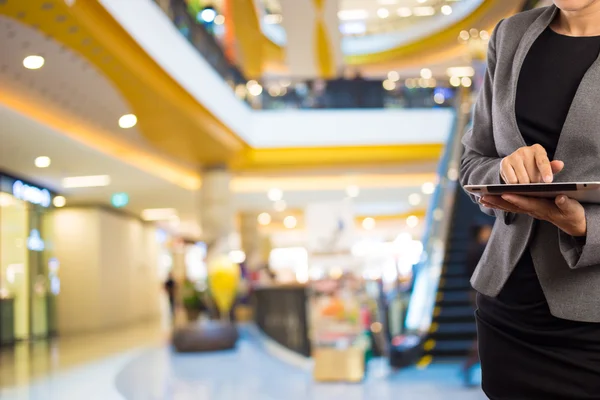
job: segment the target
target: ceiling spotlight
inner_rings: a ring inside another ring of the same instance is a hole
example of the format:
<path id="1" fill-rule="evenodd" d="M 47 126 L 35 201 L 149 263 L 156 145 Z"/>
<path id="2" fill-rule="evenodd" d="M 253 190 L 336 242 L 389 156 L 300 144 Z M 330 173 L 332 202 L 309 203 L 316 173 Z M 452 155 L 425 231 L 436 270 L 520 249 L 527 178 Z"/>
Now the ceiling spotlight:
<path id="1" fill-rule="evenodd" d="M 422 191 L 423 193 L 428 195 L 433 194 L 435 190 L 435 186 L 434 183 L 430 182 L 427 182 L 422 185 Z"/>
<path id="2" fill-rule="evenodd" d="M 297 225 L 297 219 L 293 216 L 286 216 L 283 222 L 285 227 L 288 229 L 292 229 L 296 227 Z"/>
<path id="3" fill-rule="evenodd" d="M 66 205 L 66 201 L 65 197 L 61 196 L 55 196 L 53 200 L 53 205 L 58 208 L 64 207 Z"/>
<path id="4" fill-rule="evenodd" d="M 445 101 L 445 97 L 443 93 L 441 92 L 434 94 L 434 102 L 439 105 L 442 105 Z"/>
<path id="5" fill-rule="evenodd" d="M 443 5 L 441 9 L 442 14 L 447 15 L 448 15 L 452 14 L 453 10 L 451 6 L 449 5 Z"/>
<path id="6" fill-rule="evenodd" d="M 35 166 L 39 168 L 45 168 L 49 167 L 51 163 L 51 159 L 49 157 L 45 156 L 39 156 L 41 157 L 37 157 L 34 162 Z"/>
<path id="7" fill-rule="evenodd" d="M 26 57 L 23 61 L 23 66 L 28 69 L 35 70 L 35 69 L 39 69 L 44 65 L 45 61 L 45 59 L 41 56 L 35 55 L 31 55 Z"/>
<path id="8" fill-rule="evenodd" d="M 421 78 L 426 79 L 431 79 L 433 75 L 431 70 L 427 68 L 423 68 L 420 72 L 420 74 Z"/>
<path id="9" fill-rule="evenodd" d="M 119 126 L 124 129 L 128 129 L 134 127 L 137 123 L 137 119 L 136 115 L 132 114 L 125 114 L 119 118 Z"/>
<path id="10" fill-rule="evenodd" d="M 461 84 L 461 78 L 458 76 L 452 76 L 450 79 L 450 84 L 454 87 L 459 87 Z"/>
<path id="11" fill-rule="evenodd" d="M 263 91 L 263 89 L 261 85 L 259 84 L 253 85 L 255 86 L 250 87 L 249 92 L 252 96 L 259 96 Z"/>
<path id="12" fill-rule="evenodd" d="M 209 23 L 210 23 L 214 22 L 217 16 L 217 12 L 212 8 L 208 7 L 208 8 L 203 9 L 198 15 L 200 22 Z"/>
<path id="13" fill-rule="evenodd" d="M 62 183 L 63 188 L 80 188 L 99 187 L 108 186 L 111 181 L 110 176 L 106 175 L 97 175 L 95 176 L 87 176 L 71 177 L 63 178 Z"/>
<path id="14" fill-rule="evenodd" d="M 384 8 L 380 8 L 379 10 L 378 8 L 377 15 L 380 17 L 378 18 L 384 19 L 389 17 L 390 13 L 388 9 Z"/>
<path id="15" fill-rule="evenodd" d="M 369 218 L 365 218 L 362 222 L 362 227 L 366 230 L 371 230 L 375 228 L 375 221 L 373 218 L 367 217 Z"/>
<path id="16" fill-rule="evenodd" d="M 419 218 L 413 215 L 411 216 L 409 216 L 406 221 L 407 225 L 411 228 L 415 228 L 419 223 Z"/>
<path id="17" fill-rule="evenodd" d="M 417 193 L 414 193 L 410 195 L 408 199 L 410 205 L 412 206 L 416 206 L 420 204 L 422 200 L 422 199 L 421 195 Z"/>
<path id="18" fill-rule="evenodd" d="M 464 30 L 460 32 L 459 37 L 461 40 L 465 41 L 470 39 L 470 35 L 468 31 Z"/>
<path id="19" fill-rule="evenodd" d="M 413 15 L 411 8 L 407 7 L 402 7 L 397 10 L 397 12 L 398 16 L 403 17 L 409 17 Z"/>
<path id="20" fill-rule="evenodd" d="M 261 213 L 260 215 L 259 213 L 257 220 L 259 224 L 265 226 L 270 224 L 272 219 L 271 218 L 270 214 L 266 213 Z"/>
<path id="21" fill-rule="evenodd" d="M 427 6 L 429 7 L 418 7 L 414 8 L 413 12 L 415 16 L 422 17 L 431 16 L 435 15 L 435 9 L 432 7 Z"/>
<path id="22" fill-rule="evenodd" d="M 463 77 L 461 80 L 461 85 L 467 88 L 468 88 L 472 86 L 472 82 L 471 78 L 467 77 Z"/>
<path id="23" fill-rule="evenodd" d="M 282 199 L 283 197 L 283 193 L 281 189 L 273 188 L 269 190 L 267 195 L 270 201 L 278 201 Z"/>
<path id="24" fill-rule="evenodd" d="M 395 82 L 399 81 L 400 77 L 398 72 L 396 71 L 390 71 L 388 74 L 388 79 L 393 82 Z"/>
<path id="25" fill-rule="evenodd" d="M 383 81 L 383 86 L 385 90 L 390 91 L 394 90 L 396 88 L 396 84 L 395 82 L 388 79 L 387 79 Z"/>
<path id="26" fill-rule="evenodd" d="M 360 189 L 358 186 L 354 185 L 351 185 L 346 188 L 346 193 L 348 197 L 354 198 L 358 197 L 359 193 L 360 193 Z"/>
<path id="27" fill-rule="evenodd" d="M 276 212 L 282 212 L 286 210 L 287 206 L 286 202 L 283 200 L 279 200 L 274 203 L 274 208 Z"/>

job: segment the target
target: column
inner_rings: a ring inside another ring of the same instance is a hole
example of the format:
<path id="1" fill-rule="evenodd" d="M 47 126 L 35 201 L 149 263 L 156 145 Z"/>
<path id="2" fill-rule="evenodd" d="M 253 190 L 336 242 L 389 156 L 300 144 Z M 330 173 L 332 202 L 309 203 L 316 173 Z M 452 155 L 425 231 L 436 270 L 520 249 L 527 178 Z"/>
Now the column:
<path id="1" fill-rule="evenodd" d="M 207 246 L 207 257 L 226 254 L 232 249 L 230 239 L 235 232 L 233 196 L 230 187 L 231 175 L 226 166 L 212 166 L 214 167 L 205 168 L 202 175 L 202 186 L 200 190 L 200 225 L 202 229 L 202 237 Z"/>
<path id="2" fill-rule="evenodd" d="M 333 78 L 343 64 L 343 56 L 341 48 L 341 34 L 339 29 L 338 6 L 338 0 L 282 0 L 281 4 L 283 20 L 282 24 L 286 31 L 287 42 L 286 55 L 291 76 L 307 78 Z"/>
<path id="3" fill-rule="evenodd" d="M 250 212 L 245 212 L 240 214 L 239 223 L 239 228 L 241 239 L 241 245 L 242 249 L 246 255 L 246 265 L 249 271 L 255 271 L 260 268 L 260 266 L 264 264 L 263 256 L 261 250 L 261 235 L 259 231 L 257 219 L 258 217 L 258 213 Z"/>

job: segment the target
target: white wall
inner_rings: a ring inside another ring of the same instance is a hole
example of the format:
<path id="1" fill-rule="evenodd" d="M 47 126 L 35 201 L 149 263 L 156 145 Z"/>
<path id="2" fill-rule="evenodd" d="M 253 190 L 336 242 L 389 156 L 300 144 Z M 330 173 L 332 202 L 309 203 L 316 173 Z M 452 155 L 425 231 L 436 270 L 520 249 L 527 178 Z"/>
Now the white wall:
<path id="1" fill-rule="evenodd" d="M 159 305 L 162 287 L 158 277 L 158 245 L 154 227 L 132 218 L 115 214 L 99 209 L 67 209 L 55 210 L 53 238 L 55 245 L 55 254 L 60 263 L 61 292 L 57 299 L 58 331 L 62 335 L 122 327 L 140 321 L 158 317 L 160 313 Z"/>
<path id="2" fill-rule="evenodd" d="M 372 145 L 409 144 L 434 144 L 445 143 L 453 126 L 454 113 L 452 109 L 427 109 L 383 110 L 292 110 L 264 111 L 254 113 L 254 127 L 252 137 L 253 147 L 297 147 Z"/>

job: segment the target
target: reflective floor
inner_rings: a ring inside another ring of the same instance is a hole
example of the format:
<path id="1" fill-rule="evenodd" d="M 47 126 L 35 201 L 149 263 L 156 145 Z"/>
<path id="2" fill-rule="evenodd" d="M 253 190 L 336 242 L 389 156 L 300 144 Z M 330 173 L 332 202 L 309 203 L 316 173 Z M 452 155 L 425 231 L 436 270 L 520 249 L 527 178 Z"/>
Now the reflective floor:
<path id="1" fill-rule="evenodd" d="M 253 335 L 243 334 L 237 349 L 229 352 L 199 355 L 184 355 L 173 353 L 167 342 L 166 332 L 158 326 L 145 325 L 128 330 L 67 340 L 45 345 L 21 346 L 13 352 L 3 351 L 0 355 L 0 399 L 17 400 L 109 400 L 116 399 L 139 400 L 297 400 L 419 399 L 470 400 L 486 398 L 479 389 L 466 389 L 462 387 L 457 365 L 432 365 L 423 370 L 409 369 L 394 373 L 390 372 L 384 363 L 376 361 L 369 366 L 369 375 L 363 384 L 317 384 L 313 382 L 310 371 L 281 361 L 265 351 Z"/>

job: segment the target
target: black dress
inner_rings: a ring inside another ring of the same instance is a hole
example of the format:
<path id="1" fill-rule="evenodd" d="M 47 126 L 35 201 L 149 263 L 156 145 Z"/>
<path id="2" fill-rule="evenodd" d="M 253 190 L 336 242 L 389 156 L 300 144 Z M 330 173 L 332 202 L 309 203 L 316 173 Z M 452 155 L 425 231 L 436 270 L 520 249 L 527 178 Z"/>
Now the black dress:
<path id="1" fill-rule="evenodd" d="M 477 318 L 483 389 L 491 400 L 569 400 L 600 399 L 600 324 L 569 321 L 551 315 L 530 254 L 527 250 L 498 296 L 493 298 L 478 294 Z M 563 125 L 578 87 L 584 75 L 600 53 L 600 37 L 571 37 L 560 35 L 548 28 L 535 42 L 526 58 L 519 77 L 515 110 L 520 130 L 528 146 L 538 143 L 545 147 L 552 161 Z"/>

